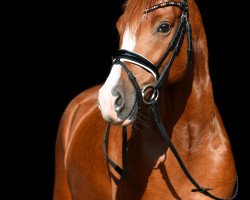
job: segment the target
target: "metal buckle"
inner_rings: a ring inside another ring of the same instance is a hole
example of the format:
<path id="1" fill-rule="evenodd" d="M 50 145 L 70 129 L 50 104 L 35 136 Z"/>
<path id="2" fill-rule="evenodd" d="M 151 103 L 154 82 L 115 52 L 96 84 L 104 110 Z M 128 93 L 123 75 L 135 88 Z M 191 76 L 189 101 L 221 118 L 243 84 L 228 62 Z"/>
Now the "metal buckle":
<path id="1" fill-rule="evenodd" d="M 151 84 L 147 85 L 147 86 L 143 88 L 142 93 L 142 98 L 144 103 L 150 105 L 154 103 L 158 100 L 159 94 L 159 90 L 155 88 L 156 87 L 152 84 Z M 148 90 L 152 90 L 152 94 L 150 98 L 149 99 L 145 99 L 145 92 Z"/>

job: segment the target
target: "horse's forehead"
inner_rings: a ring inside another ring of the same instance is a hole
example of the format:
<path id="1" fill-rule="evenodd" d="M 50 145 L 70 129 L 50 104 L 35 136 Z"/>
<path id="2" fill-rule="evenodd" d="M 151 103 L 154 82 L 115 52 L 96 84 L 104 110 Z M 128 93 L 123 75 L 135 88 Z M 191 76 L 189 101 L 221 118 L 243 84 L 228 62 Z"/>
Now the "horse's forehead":
<path id="1" fill-rule="evenodd" d="M 144 4 L 144 6 L 136 6 L 136 10 L 135 8 L 132 12 L 130 7 L 126 7 L 125 10 L 124 14 L 121 16 L 117 22 L 117 28 L 119 29 L 120 33 L 121 34 L 125 33 L 125 29 L 126 31 L 129 27 L 130 32 L 136 34 L 137 31 L 141 24 L 148 21 L 149 23 L 150 19 L 153 19 L 152 16 L 161 16 L 161 14 L 171 15 L 176 16 L 175 9 L 175 7 L 170 6 L 163 9 L 158 9 L 148 15 L 149 14 L 144 14 L 144 10 L 145 10 L 153 5 L 155 5 L 164 1 L 160 1 L 156 0 L 158 1 L 149 1 L 149 3 L 148 4 Z M 164 2 L 168 2 L 169 1 L 165 1 Z"/>
<path id="2" fill-rule="evenodd" d="M 118 27 L 120 31 L 124 32 L 127 27 L 129 27 L 130 30 L 133 30 L 137 28 L 145 15 L 143 13 L 147 8 L 163 0 L 128 0 L 126 4 L 125 5 L 125 9 L 123 14 L 118 21 L 117 26 Z"/>

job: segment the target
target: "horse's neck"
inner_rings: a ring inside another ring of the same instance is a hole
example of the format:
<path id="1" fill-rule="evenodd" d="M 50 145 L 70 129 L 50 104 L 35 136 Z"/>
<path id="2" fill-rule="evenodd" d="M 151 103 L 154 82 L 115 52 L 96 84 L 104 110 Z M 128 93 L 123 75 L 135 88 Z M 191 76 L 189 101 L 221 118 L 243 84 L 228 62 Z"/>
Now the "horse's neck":
<path id="1" fill-rule="evenodd" d="M 219 116 L 217 109 L 214 102 L 212 89 L 211 82 L 207 66 L 203 66 L 203 70 L 199 69 L 197 62 L 194 67 L 194 70 L 190 70 L 183 79 L 183 80 L 178 83 L 174 85 L 165 87 L 161 94 L 161 99 L 159 107 L 165 126 L 173 141 L 177 143 L 182 150 L 188 151 L 198 144 L 200 139 L 206 137 L 206 134 L 211 134 L 210 130 L 212 122 Z"/>

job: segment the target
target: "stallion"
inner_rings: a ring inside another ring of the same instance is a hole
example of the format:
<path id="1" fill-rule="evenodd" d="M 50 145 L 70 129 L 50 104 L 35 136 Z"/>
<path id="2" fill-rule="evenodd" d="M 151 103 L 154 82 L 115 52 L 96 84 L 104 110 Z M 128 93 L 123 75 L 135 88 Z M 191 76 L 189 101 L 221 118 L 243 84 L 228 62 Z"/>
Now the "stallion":
<path id="1" fill-rule="evenodd" d="M 160 200 L 165 199 L 190 200 L 231 199 L 235 197 L 234 190 L 237 180 L 237 174 L 231 147 L 224 125 L 214 101 L 212 85 L 209 73 L 208 53 L 206 37 L 200 13 L 194 0 L 161 1 L 157 0 L 128 0 L 123 14 L 116 23 L 120 36 L 120 48 L 114 58 L 110 74 L 103 85 L 96 86 L 84 91 L 71 101 L 62 116 L 58 131 L 56 147 L 56 167 L 54 191 L 54 200 L 92 200 L 99 199 Z"/>

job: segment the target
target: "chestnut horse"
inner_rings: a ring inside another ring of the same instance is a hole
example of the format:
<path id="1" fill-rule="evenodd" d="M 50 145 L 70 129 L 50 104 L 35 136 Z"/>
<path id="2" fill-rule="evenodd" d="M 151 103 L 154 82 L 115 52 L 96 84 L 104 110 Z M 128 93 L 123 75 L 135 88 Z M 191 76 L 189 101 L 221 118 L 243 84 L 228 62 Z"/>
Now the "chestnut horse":
<path id="1" fill-rule="evenodd" d="M 234 160 L 228 137 L 221 118 L 214 101 L 211 81 L 209 73 L 207 42 L 201 16 L 194 0 L 174 0 L 176 2 L 152 0 L 128 0 L 124 13 L 118 20 L 117 25 L 120 36 L 120 49 L 114 59 L 111 71 L 104 85 L 91 88 L 83 92 L 70 103 L 63 115 L 59 128 L 56 147 L 56 170 L 54 192 L 54 200 L 129 199 L 133 200 L 142 199 L 146 200 L 163 199 L 203 200 L 208 199 L 229 199 L 233 194 L 237 178 Z M 103 140 L 105 129 L 106 134 L 103 153 Z"/>

